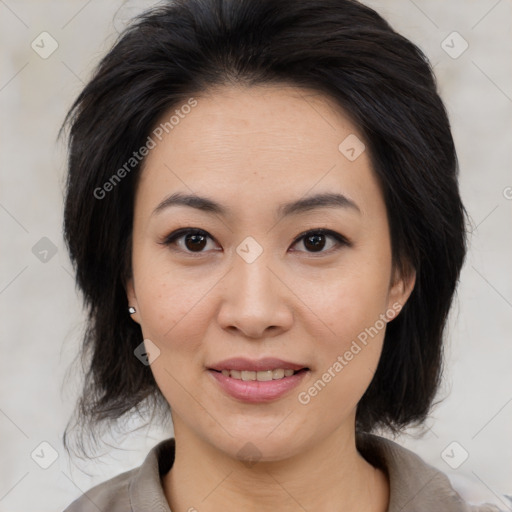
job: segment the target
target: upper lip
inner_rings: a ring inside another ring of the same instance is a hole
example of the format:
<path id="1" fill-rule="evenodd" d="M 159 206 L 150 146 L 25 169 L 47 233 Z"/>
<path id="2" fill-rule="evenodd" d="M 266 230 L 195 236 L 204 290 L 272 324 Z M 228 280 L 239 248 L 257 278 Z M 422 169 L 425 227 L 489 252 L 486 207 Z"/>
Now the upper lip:
<path id="1" fill-rule="evenodd" d="M 208 368 L 219 371 L 226 370 L 251 371 L 259 371 L 281 369 L 285 369 L 300 370 L 307 367 L 304 365 L 269 357 L 256 360 L 252 360 L 242 357 L 237 357 L 224 360 L 214 364 Z"/>

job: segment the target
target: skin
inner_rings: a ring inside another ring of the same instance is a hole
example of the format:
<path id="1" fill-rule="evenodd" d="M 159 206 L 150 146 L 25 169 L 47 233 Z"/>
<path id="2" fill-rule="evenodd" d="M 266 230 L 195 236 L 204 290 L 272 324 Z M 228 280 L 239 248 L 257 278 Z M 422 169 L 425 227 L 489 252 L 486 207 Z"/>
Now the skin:
<path id="1" fill-rule="evenodd" d="M 337 148 L 349 134 L 364 138 L 337 104 L 314 91 L 274 85 L 253 87 L 225 86 L 196 97 L 198 104 L 148 153 L 136 193 L 132 253 L 132 278 L 127 284 L 128 303 L 137 309 L 132 318 L 141 325 L 143 336 L 161 351 L 150 366 L 157 383 L 171 407 L 176 449 L 174 465 L 163 478 L 164 491 L 173 512 L 196 510 L 200 512 L 334 510 L 384 512 L 388 507 L 390 485 L 384 473 L 371 465 L 358 453 L 355 443 L 355 408 L 371 381 L 381 353 L 385 327 L 306 405 L 297 400 L 299 392 L 308 390 L 350 347 L 353 340 L 395 304 L 404 305 L 414 285 L 414 275 L 400 276 L 393 270 L 388 220 L 383 196 L 371 167 L 368 150 L 351 162 Z M 225 395 L 206 368 L 235 355 L 251 358 L 276 357 L 311 368 L 299 387 L 273 402 L 252 404 Z M 324 207 L 277 219 L 278 205 L 321 192 L 343 193 L 360 208 Z M 172 206 L 155 215 L 151 213 L 164 198 L 177 191 L 209 197 L 231 210 L 227 217 L 184 206 Z M 320 228 L 327 228 L 346 237 L 352 245 L 341 245 L 327 235 L 317 253 L 299 234 Z M 199 250 L 183 236 L 171 246 L 158 243 L 183 226 L 204 230 L 208 236 Z M 260 257 L 248 264 L 235 250 L 248 235 L 264 249 Z M 251 465 L 237 453 L 243 448 L 257 452 L 258 461 Z"/>

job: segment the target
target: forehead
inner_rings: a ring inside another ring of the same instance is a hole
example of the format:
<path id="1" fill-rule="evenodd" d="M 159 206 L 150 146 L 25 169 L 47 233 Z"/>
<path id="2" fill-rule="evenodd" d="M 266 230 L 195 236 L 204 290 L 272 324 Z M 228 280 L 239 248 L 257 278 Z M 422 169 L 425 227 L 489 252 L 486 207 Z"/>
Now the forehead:
<path id="1" fill-rule="evenodd" d="M 179 104 L 164 114 L 156 127 L 160 127 L 160 139 L 155 139 L 156 144 L 146 157 L 138 196 L 156 205 L 166 193 L 176 190 L 217 196 L 219 200 L 234 201 L 250 197 L 252 201 L 282 200 L 303 196 L 310 192 L 338 191 L 356 200 L 360 195 L 380 194 L 372 171 L 361 133 L 334 101 L 318 92 L 291 86 L 272 85 L 251 87 L 231 86 L 218 88 L 193 98 L 198 102 L 194 108 L 184 109 L 179 117 L 175 115 L 172 124 L 168 122 L 172 115 L 181 113 Z M 346 140 L 360 153 L 355 159 L 346 157 Z"/>
<path id="2" fill-rule="evenodd" d="M 165 131 L 172 132 L 173 136 L 166 139 L 175 152 L 185 148 L 199 154 L 214 150 L 219 157 L 226 153 L 233 157 L 237 152 L 240 159 L 248 160 L 249 156 L 258 157 L 266 157 L 269 151 L 277 151 L 288 158 L 293 158 L 293 153 L 306 153 L 310 155 L 323 153 L 327 147 L 337 150 L 340 137 L 352 133 L 362 138 L 357 128 L 348 118 L 342 108 L 329 98 L 315 91 L 289 86 L 268 85 L 251 87 L 245 86 L 233 86 L 216 88 L 196 98 L 197 106 L 179 120 L 179 124 Z M 168 113 L 162 117 L 163 125 L 169 117 Z M 191 138 L 191 131 L 196 132 L 198 136 Z"/>

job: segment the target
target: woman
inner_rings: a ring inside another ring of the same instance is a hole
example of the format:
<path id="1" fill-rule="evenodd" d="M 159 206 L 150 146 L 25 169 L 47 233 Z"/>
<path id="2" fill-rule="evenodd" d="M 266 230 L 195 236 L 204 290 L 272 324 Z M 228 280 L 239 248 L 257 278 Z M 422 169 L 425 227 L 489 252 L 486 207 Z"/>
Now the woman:
<path id="1" fill-rule="evenodd" d="M 417 47 L 398 34 L 374 10 L 351 0 L 255 1 L 179 0 L 149 12 L 124 32 L 70 110 L 70 152 L 65 215 L 65 236 L 90 315 L 83 350 L 91 356 L 85 388 L 77 409 L 78 420 L 91 432 L 104 420 L 115 420 L 143 405 L 171 417 L 175 435 L 155 446 L 141 466 L 94 487 L 67 508 L 67 512 L 96 510 L 125 511 L 335 510 L 380 512 L 497 510 L 490 506 L 470 507 L 452 488 L 447 478 L 411 452 L 375 434 L 379 428 L 395 432 L 426 419 L 440 379 L 443 331 L 465 255 L 464 209 L 458 191 L 456 154 L 447 117 L 428 61 Z"/>

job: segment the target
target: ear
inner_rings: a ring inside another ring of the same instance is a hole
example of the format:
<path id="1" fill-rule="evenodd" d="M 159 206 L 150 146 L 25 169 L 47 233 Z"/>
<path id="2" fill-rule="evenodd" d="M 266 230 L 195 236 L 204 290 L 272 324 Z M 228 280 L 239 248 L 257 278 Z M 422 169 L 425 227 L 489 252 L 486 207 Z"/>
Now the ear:
<path id="1" fill-rule="evenodd" d="M 404 269 L 400 269 L 397 267 L 393 269 L 391 281 L 388 296 L 388 312 L 394 314 L 387 315 L 389 322 L 397 316 L 409 298 L 414 288 L 416 279 L 416 270 L 410 266 Z"/>
<path id="2" fill-rule="evenodd" d="M 133 276 L 127 279 L 125 287 L 127 296 L 128 304 L 129 307 L 134 307 L 136 311 L 131 315 L 127 312 L 134 321 L 140 324 L 140 320 L 139 309 L 137 300 L 133 280 Z"/>

